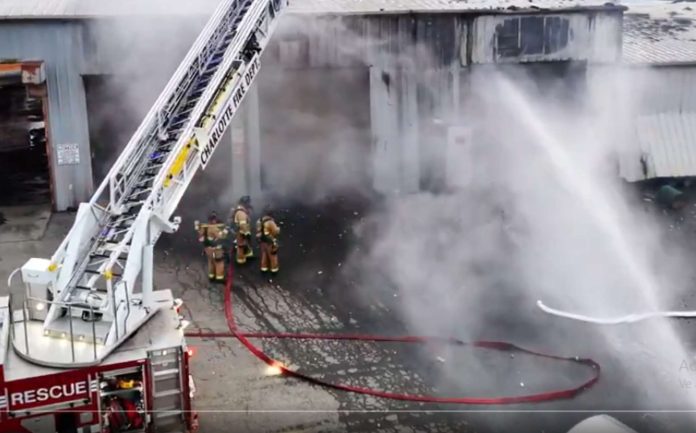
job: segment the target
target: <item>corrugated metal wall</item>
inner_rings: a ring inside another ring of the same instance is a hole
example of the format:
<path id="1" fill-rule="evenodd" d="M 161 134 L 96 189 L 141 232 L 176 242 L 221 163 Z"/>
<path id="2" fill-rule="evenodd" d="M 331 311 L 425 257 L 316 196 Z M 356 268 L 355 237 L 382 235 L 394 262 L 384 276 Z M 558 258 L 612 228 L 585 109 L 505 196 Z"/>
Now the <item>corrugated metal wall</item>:
<path id="1" fill-rule="evenodd" d="M 354 68 L 369 69 L 372 145 L 376 159 L 374 185 L 380 191 L 413 191 L 418 189 L 423 171 L 424 130 L 432 123 L 460 116 L 460 106 L 467 93 L 460 91 L 460 83 L 465 83 L 470 63 L 499 62 L 496 31 L 508 15 L 493 16 L 460 14 L 404 14 L 398 15 L 302 17 L 287 15 L 264 61 L 264 67 L 295 68 Z M 53 145 L 78 143 L 80 151 L 80 164 L 58 166 L 53 155 L 57 210 L 63 210 L 89 198 L 92 190 L 89 141 L 84 88 L 80 74 L 126 73 L 134 65 L 141 70 L 170 62 L 164 69 L 175 67 L 185 48 L 193 39 L 203 20 L 196 18 L 184 24 L 162 24 L 161 19 L 125 26 L 114 19 L 112 26 L 82 21 L 0 22 L 0 57 L 45 60 L 48 75 L 50 130 Z M 572 39 L 565 49 L 538 56 L 524 54 L 505 60 L 509 62 L 531 61 L 586 60 L 592 62 L 610 62 L 617 58 L 621 27 L 621 14 L 617 12 L 562 15 L 568 19 Z M 185 34 L 190 36 L 173 38 L 167 37 L 178 28 L 178 36 Z M 148 41 L 144 49 L 133 51 L 144 40 Z M 124 44 L 124 30 L 131 38 L 132 42 Z"/>
<path id="2" fill-rule="evenodd" d="M 578 61 L 590 63 L 612 63 L 620 58 L 622 16 L 620 12 L 599 12 L 556 14 L 542 14 L 537 15 L 507 15 L 429 14 L 318 17 L 291 16 L 282 23 L 267 62 L 281 69 L 328 68 L 369 68 L 372 146 L 374 166 L 374 187 L 381 192 L 413 192 L 421 188 L 425 177 L 434 183 L 437 171 L 442 171 L 442 154 L 446 153 L 442 139 L 429 137 L 440 122 L 457 124 L 466 123 L 464 105 L 473 106 L 468 85 L 472 65 L 530 62 L 555 62 Z M 524 42 L 518 34 L 519 55 L 500 57 L 498 43 L 500 27 L 506 20 L 519 21 L 516 30 L 520 34 L 524 31 L 519 23 L 522 18 L 535 20 L 542 25 L 539 32 L 541 54 L 524 54 Z M 549 50 L 546 41 L 550 31 L 558 31 L 558 27 L 567 33 L 561 49 Z M 546 23 L 556 24 L 556 28 L 547 28 Z"/>
<path id="3" fill-rule="evenodd" d="M 51 163 L 53 167 L 55 204 L 57 210 L 64 210 L 70 207 L 75 207 L 82 201 L 89 199 L 93 187 L 92 182 L 85 94 L 80 72 L 82 67 L 82 36 L 80 23 L 72 22 L 16 22 L 2 21 L 0 25 L 0 58 L 11 58 L 25 60 L 44 60 L 46 69 L 49 105 L 48 109 L 49 117 L 50 138 L 52 146 Z M 79 163 L 72 165 L 58 165 L 56 151 L 62 144 L 79 144 Z"/>
<path id="4" fill-rule="evenodd" d="M 641 96 L 641 114 L 668 112 L 696 111 L 696 67 L 690 66 L 677 67 L 635 68 L 627 71 L 627 80 L 633 82 Z"/>
<path id="5" fill-rule="evenodd" d="M 696 152 L 696 138 L 692 124 L 696 118 L 696 66 L 661 66 L 657 67 L 628 67 L 620 71 L 623 91 L 615 96 L 632 109 L 623 116 L 630 116 L 622 138 L 625 142 L 620 157 L 620 175 L 628 181 L 636 181 L 658 177 L 696 176 L 696 163 L 692 160 Z"/>

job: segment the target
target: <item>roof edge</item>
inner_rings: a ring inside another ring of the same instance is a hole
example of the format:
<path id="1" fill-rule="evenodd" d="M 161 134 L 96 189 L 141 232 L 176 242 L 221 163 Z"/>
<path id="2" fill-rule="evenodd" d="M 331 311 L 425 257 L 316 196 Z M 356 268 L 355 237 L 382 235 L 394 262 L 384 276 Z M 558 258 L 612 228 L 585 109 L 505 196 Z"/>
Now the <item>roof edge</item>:
<path id="1" fill-rule="evenodd" d="M 513 15 L 563 13 L 586 12 L 624 12 L 630 8 L 623 5 L 608 3 L 603 5 L 562 7 L 557 8 L 545 7 L 536 7 L 496 9 L 479 8 L 473 9 L 419 9 L 352 11 L 315 11 L 289 8 L 286 13 L 293 15 L 318 16 L 365 16 L 394 15 L 428 15 L 439 14 L 462 15 Z M 157 13 L 151 12 L 139 13 L 125 12 L 123 13 L 99 14 L 32 15 L 0 15 L 0 20 L 7 21 L 51 21 L 74 20 L 84 20 L 106 18 L 152 17 L 189 17 L 193 15 L 207 16 L 209 13 L 195 12 L 189 14 L 179 13 Z"/>

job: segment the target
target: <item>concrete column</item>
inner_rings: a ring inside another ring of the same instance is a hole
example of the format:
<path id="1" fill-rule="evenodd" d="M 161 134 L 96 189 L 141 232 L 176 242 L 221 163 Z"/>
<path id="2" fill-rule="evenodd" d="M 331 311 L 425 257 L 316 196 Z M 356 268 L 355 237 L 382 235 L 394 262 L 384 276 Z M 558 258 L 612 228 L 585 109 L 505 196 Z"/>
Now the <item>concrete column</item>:
<path id="1" fill-rule="evenodd" d="M 245 118 L 246 141 L 248 146 L 248 169 L 247 186 L 249 193 L 253 196 L 257 196 L 261 194 L 261 142 L 259 105 L 258 84 L 258 79 L 249 90 L 246 97 Z"/>
<path id="2" fill-rule="evenodd" d="M 398 100 L 396 87 L 397 83 L 395 71 L 373 65 L 370 69 L 370 98 L 373 168 L 373 186 L 377 192 L 387 194 L 398 193 L 400 180 L 399 169 L 400 150 L 398 139 L 398 115 L 397 108 Z"/>
<path id="3" fill-rule="evenodd" d="M 419 130 L 419 124 L 417 92 L 417 77 L 413 68 L 401 69 L 400 78 L 400 98 L 399 111 L 401 121 L 399 131 L 400 138 L 401 164 L 400 171 L 401 175 L 400 190 L 405 193 L 414 193 L 420 191 L 420 152 L 419 145 L 420 141 Z"/>
<path id="4" fill-rule="evenodd" d="M 371 67 L 370 72 L 370 98 L 373 145 L 373 166 L 374 170 L 373 185 L 378 192 L 388 194 L 417 192 L 420 188 L 420 168 L 417 87 L 417 77 L 414 68 L 399 69 L 386 67 Z"/>
<path id="5" fill-rule="evenodd" d="M 241 109 L 231 123 L 230 128 L 230 137 L 232 149 L 231 154 L 231 160 L 232 200 L 236 201 L 242 196 L 248 194 L 247 177 L 247 147 L 245 138 L 244 123 L 244 113 Z"/>
<path id="6" fill-rule="evenodd" d="M 244 195 L 258 196 L 261 192 L 261 158 L 260 135 L 259 109 L 257 85 L 255 84 L 249 89 L 239 113 L 234 119 L 230 127 L 232 150 L 231 154 L 232 182 L 232 199 L 236 201 L 240 197 Z"/>

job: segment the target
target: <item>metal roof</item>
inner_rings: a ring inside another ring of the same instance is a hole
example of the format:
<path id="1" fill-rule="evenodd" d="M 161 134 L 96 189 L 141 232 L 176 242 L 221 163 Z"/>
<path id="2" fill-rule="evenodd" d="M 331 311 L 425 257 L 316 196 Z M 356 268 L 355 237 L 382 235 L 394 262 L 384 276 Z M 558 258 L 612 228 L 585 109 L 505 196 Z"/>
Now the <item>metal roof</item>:
<path id="1" fill-rule="evenodd" d="M 173 15 L 210 14 L 219 0 L 77 0 L 0 0 L 0 19 L 61 19 L 84 18 L 107 16 L 147 15 Z"/>
<path id="2" fill-rule="evenodd" d="M 301 14 L 372 14 L 418 12 L 483 12 L 496 13 L 547 10 L 612 9 L 619 8 L 610 2 L 599 0 L 290 0 L 289 11 Z M 108 16 L 147 15 L 184 15 L 200 13 L 210 13 L 219 0 L 0 0 L 0 19 L 73 19 Z"/>
<path id="3" fill-rule="evenodd" d="M 647 178 L 696 176 L 696 112 L 670 112 L 639 116 L 636 122 L 636 133 L 639 146 L 647 164 Z"/>
<path id="4" fill-rule="evenodd" d="M 290 10 L 297 13 L 324 14 L 372 14 L 422 12 L 511 13 L 517 12 L 547 10 L 613 9 L 621 8 L 607 1 L 593 0 L 290 0 Z"/>
<path id="5" fill-rule="evenodd" d="M 696 64 L 696 6 L 691 3 L 666 3 L 630 7 L 624 16 L 624 28 L 623 59 L 624 63 L 638 65 L 642 64 L 657 65 Z"/>

